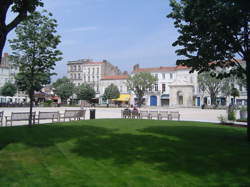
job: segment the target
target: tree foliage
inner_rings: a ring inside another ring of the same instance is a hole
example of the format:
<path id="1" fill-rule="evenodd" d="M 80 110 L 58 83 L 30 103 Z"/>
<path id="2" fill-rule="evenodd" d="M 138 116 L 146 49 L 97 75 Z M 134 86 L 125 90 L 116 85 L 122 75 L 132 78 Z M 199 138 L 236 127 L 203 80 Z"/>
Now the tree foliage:
<path id="1" fill-rule="evenodd" d="M 92 99 L 95 98 L 95 94 L 96 94 L 95 90 L 88 84 L 83 84 L 79 86 L 76 89 L 76 94 L 78 99 L 81 100 L 85 100 L 89 102 L 91 102 Z"/>
<path id="2" fill-rule="evenodd" d="M 234 74 L 238 75 L 240 77 L 246 75 L 246 69 L 242 68 L 242 64 L 238 62 L 237 57 L 241 57 L 245 61 L 249 60 L 248 51 L 249 53 L 249 36 L 250 10 L 249 12 L 250 5 L 250 1 L 246 0 L 199 0 L 182 0 L 178 2 L 175 0 L 171 0 L 172 12 L 167 16 L 175 20 L 174 24 L 180 34 L 177 40 L 172 45 L 181 47 L 176 51 L 177 55 L 183 56 L 186 58 L 177 61 L 177 64 L 192 67 L 192 71 L 196 70 L 196 71 L 200 72 L 214 70 L 218 67 L 231 67 L 229 72 L 223 72 L 223 76 Z"/>
<path id="3" fill-rule="evenodd" d="M 233 75 L 247 80 L 247 87 L 249 90 L 250 84 L 250 14 L 250 0 L 171 0 L 170 3 L 173 11 L 167 16 L 174 19 L 174 26 L 177 28 L 180 35 L 172 45 L 179 48 L 176 52 L 178 56 L 183 56 L 182 60 L 177 60 L 177 65 L 184 65 L 192 68 L 190 72 L 197 71 L 200 73 L 206 71 L 210 71 L 212 75 L 216 76 L 219 78 L 227 77 Z M 248 130 L 247 128 L 248 139 L 250 142 L 250 119 L 248 118 Z M 228 71 L 219 72 L 215 70 L 219 67 L 222 68 L 228 68 Z M 241 62 L 237 58 L 246 62 L 246 68 L 243 67 Z M 248 116 L 250 115 L 250 103 L 248 100 Z M 250 93 L 248 90 L 248 98 L 250 98 Z"/>
<path id="4" fill-rule="evenodd" d="M 104 95 L 103 93 L 103 98 L 106 99 L 115 99 L 119 97 L 120 95 L 120 94 L 119 90 L 117 86 L 113 84 L 110 84 L 105 90 Z"/>
<path id="5" fill-rule="evenodd" d="M 46 84 L 50 84 L 50 76 L 54 74 L 50 71 L 54 69 L 54 67 L 56 62 L 62 59 L 61 56 L 62 53 L 56 49 L 60 41 L 60 36 L 56 34 L 56 29 L 57 25 L 55 20 L 51 18 L 52 15 L 46 11 L 41 12 L 43 13 L 37 12 L 32 13 L 27 19 L 17 26 L 15 30 L 16 34 L 16 39 L 10 40 L 10 45 L 13 51 L 12 59 L 15 65 L 19 68 L 19 72 L 16 77 L 16 84 L 21 91 L 25 91 L 28 93 L 30 100 L 30 114 L 32 113 L 32 109 L 34 98 L 34 91 L 38 91 Z M 32 125 L 31 114 L 30 119 L 29 125 Z"/>
<path id="6" fill-rule="evenodd" d="M 2 56 L 2 52 L 5 44 L 8 33 L 16 27 L 19 23 L 27 18 L 28 14 L 29 13 L 33 13 L 36 9 L 39 6 L 43 6 L 42 0 L 1 0 L 0 5 L 0 57 Z M 17 16 L 8 24 L 6 24 L 6 20 L 8 11 L 10 8 L 13 13 L 17 13 Z"/>
<path id="7" fill-rule="evenodd" d="M 147 72 L 141 72 L 136 74 L 128 77 L 127 83 L 128 89 L 132 91 L 136 95 L 138 104 L 140 106 L 142 103 L 143 105 L 143 97 L 148 90 L 149 89 L 153 86 L 152 85 L 156 83 L 157 79 L 149 73 Z"/>
<path id="8" fill-rule="evenodd" d="M 0 93 L 1 95 L 5 96 L 9 96 L 13 97 L 17 92 L 17 89 L 15 85 L 10 82 L 6 82 L 8 83 L 5 83 L 3 87 L 1 88 Z"/>
<path id="9" fill-rule="evenodd" d="M 74 85 L 67 77 L 62 77 L 64 78 L 57 79 L 57 81 L 53 83 L 53 88 L 55 89 L 54 92 L 61 98 L 63 102 L 67 102 L 65 101 L 71 96 L 72 96 L 75 90 L 75 86 Z"/>

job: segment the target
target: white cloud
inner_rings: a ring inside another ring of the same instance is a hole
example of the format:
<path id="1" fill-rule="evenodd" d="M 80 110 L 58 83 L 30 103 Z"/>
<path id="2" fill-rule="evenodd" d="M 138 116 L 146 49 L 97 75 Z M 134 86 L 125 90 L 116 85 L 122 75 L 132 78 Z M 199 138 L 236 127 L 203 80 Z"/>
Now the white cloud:
<path id="1" fill-rule="evenodd" d="M 66 30 L 64 31 L 68 33 L 71 32 L 79 32 L 92 31 L 97 30 L 97 27 L 77 27 L 79 28 L 74 28 Z"/>

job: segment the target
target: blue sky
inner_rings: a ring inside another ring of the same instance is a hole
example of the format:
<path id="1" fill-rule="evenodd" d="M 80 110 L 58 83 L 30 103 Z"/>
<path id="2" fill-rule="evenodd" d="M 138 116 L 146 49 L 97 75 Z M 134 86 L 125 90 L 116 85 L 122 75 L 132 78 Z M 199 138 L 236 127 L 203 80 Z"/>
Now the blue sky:
<path id="1" fill-rule="evenodd" d="M 63 60 L 56 65 L 56 71 L 59 77 L 66 75 L 66 62 L 79 59 L 88 58 L 98 61 L 106 59 L 123 70 L 131 71 L 133 65 L 139 63 L 141 67 L 168 66 L 175 65 L 177 57 L 171 44 L 174 42 L 178 35 L 176 30 L 173 25 L 173 21 L 165 17 L 170 11 L 169 0 L 44 0 L 45 8 L 53 13 L 53 17 L 58 21 L 58 32 L 61 36 L 62 43 L 58 47 L 63 53 Z M 4 51 L 11 53 L 7 43 Z M 7 37 L 9 39 L 14 37 L 14 31 Z M 9 15 L 9 20 L 14 16 Z"/>

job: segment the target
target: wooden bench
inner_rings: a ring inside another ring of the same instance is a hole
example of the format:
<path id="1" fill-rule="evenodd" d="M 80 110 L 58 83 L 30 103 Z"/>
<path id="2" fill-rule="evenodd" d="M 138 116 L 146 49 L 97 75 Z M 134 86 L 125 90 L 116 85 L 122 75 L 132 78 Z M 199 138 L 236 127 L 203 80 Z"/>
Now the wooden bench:
<path id="1" fill-rule="evenodd" d="M 64 114 L 60 117 L 64 119 L 64 123 L 65 121 L 65 119 L 69 119 L 70 122 L 72 119 L 75 120 L 80 120 L 81 118 L 85 119 L 86 110 L 65 110 Z"/>
<path id="2" fill-rule="evenodd" d="M 155 118 L 158 119 L 158 111 L 149 111 L 149 117 L 147 118 L 151 119 Z"/>
<path id="3" fill-rule="evenodd" d="M 171 120 L 176 119 L 180 120 L 180 113 L 177 111 L 171 111 L 169 115 L 169 119 Z"/>
<path id="4" fill-rule="evenodd" d="M 131 110 L 127 109 L 125 109 L 121 111 L 121 117 L 126 119 L 127 118 L 131 118 Z"/>
<path id="5" fill-rule="evenodd" d="M 161 120 L 165 118 L 168 120 L 169 120 L 169 115 L 171 115 L 167 112 L 169 111 L 159 111 L 158 115 L 158 119 Z"/>
<path id="6" fill-rule="evenodd" d="M 2 127 L 3 124 L 3 118 L 4 112 L 2 112 L 4 111 L 0 112 L 0 123 Z"/>
<path id="7" fill-rule="evenodd" d="M 131 115 L 132 119 L 136 119 L 135 118 L 139 119 L 140 118 L 140 114 L 138 110 L 132 110 Z"/>
<path id="8" fill-rule="evenodd" d="M 147 117 L 145 118 L 149 119 L 149 112 L 147 111 L 140 111 L 140 119 L 143 119 L 143 117 Z"/>
<path id="9" fill-rule="evenodd" d="M 37 123 L 40 124 L 40 120 L 52 120 L 52 122 L 53 124 L 55 119 L 58 123 L 60 120 L 60 113 L 58 112 L 40 112 L 39 110 L 38 118 L 35 119 L 39 122 Z"/>
<path id="10" fill-rule="evenodd" d="M 15 121 L 29 121 L 30 112 L 13 112 L 12 111 L 11 116 L 5 116 L 6 120 L 6 127 L 8 124 L 9 121 L 12 127 L 12 122 Z M 36 112 L 32 112 L 32 121 L 34 125 L 35 122 L 35 118 Z"/>

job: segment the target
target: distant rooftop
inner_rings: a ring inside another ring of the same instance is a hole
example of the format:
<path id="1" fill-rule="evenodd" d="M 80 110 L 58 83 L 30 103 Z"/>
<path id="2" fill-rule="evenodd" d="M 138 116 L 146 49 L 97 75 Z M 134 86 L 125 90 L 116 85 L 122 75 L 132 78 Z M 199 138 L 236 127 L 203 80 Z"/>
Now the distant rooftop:
<path id="1" fill-rule="evenodd" d="M 191 69 L 185 66 L 164 66 L 149 68 L 141 68 L 140 69 L 139 64 L 137 64 L 133 67 L 133 71 L 134 73 L 143 72 L 160 72 L 173 71 L 185 69 Z"/>
<path id="2" fill-rule="evenodd" d="M 115 75 L 111 76 L 104 76 L 100 79 L 103 80 L 124 80 L 128 79 L 129 76 L 127 75 Z"/>

